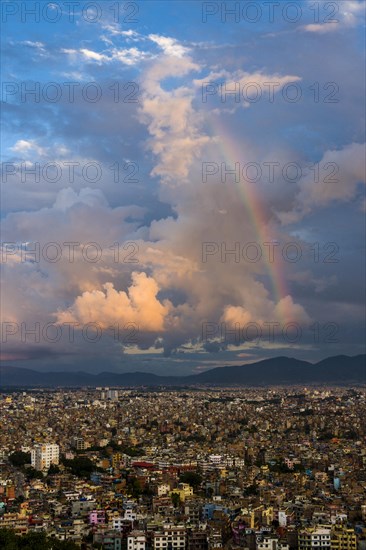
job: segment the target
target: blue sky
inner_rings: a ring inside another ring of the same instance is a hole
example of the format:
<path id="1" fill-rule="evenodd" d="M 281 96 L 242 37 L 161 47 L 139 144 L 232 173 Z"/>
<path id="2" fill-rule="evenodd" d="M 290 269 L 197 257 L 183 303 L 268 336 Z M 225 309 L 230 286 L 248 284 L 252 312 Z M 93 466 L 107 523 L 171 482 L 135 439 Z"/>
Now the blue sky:
<path id="1" fill-rule="evenodd" d="M 241 364 L 276 355 L 289 355 L 314 361 L 337 353 L 364 353 L 364 217 L 365 213 L 364 110 L 365 1 L 355 0 L 340 2 L 152 2 L 1 2 L 2 13 L 2 251 L 2 334 L 4 363 L 38 369 L 114 371 L 146 370 L 158 373 L 189 373 L 219 365 Z M 248 242 L 260 254 L 255 262 L 246 254 Z M 268 242 L 276 244 L 273 259 L 268 254 Z M 267 323 L 275 328 L 272 338 Z"/>

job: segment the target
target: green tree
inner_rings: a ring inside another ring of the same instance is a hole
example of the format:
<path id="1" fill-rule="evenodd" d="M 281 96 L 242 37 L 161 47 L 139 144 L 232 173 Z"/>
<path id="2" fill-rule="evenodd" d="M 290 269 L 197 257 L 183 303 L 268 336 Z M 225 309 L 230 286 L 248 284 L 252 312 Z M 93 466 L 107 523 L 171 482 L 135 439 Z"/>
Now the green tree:
<path id="1" fill-rule="evenodd" d="M 30 532 L 21 536 L 19 542 L 19 548 L 26 550 L 32 550 L 36 548 L 40 550 L 47 550 L 51 548 L 50 544 L 47 540 L 46 532 Z"/>
<path id="2" fill-rule="evenodd" d="M 243 494 L 243 496 L 253 496 L 259 494 L 258 489 L 256 484 L 252 484 L 244 489 Z"/>
<path id="3" fill-rule="evenodd" d="M 195 489 L 201 485 L 202 480 L 202 476 L 196 472 L 190 471 L 186 472 L 185 472 L 180 475 L 180 482 L 184 483 L 188 483 L 190 485 Z"/>
<path id="4" fill-rule="evenodd" d="M 71 541 L 61 541 L 52 538 L 47 540 L 51 543 L 50 550 L 80 550 L 80 546 Z"/>
<path id="5" fill-rule="evenodd" d="M 20 451 L 16 451 L 10 455 L 9 456 L 9 460 L 13 466 L 18 467 L 22 467 L 26 464 L 30 464 L 31 462 L 31 454 Z"/>
<path id="6" fill-rule="evenodd" d="M 47 475 L 54 475 L 60 473 L 60 467 L 59 469 L 58 465 L 54 464 L 51 463 L 51 464 L 48 470 Z"/>
<path id="7" fill-rule="evenodd" d="M 180 506 L 181 502 L 180 496 L 179 493 L 174 493 L 174 491 L 171 495 L 171 498 L 174 508 L 178 508 Z"/>
<path id="8" fill-rule="evenodd" d="M 28 479 L 43 479 L 43 477 L 44 477 L 42 472 L 33 468 L 34 467 L 32 467 L 25 469 L 25 471 L 24 471 L 27 478 Z"/>
<path id="9" fill-rule="evenodd" d="M 89 478 L 91 473 L 96 469 L 95 465 L 89 458 L 85 457 L 76 457 L 73 459 L 68 459 L 62 458 L 62 462 L 67 468 L 71 470 L 71 473 L 81 478 Z"/>
<path id="10" fill-rule="evenodd" d="M 141 484 L 139 480 L 135 478 L 131 478 L 129 481 L 128 488 L 131 493 L 133 498 L 137 498 L 141 495 L 142 491 Z"/>
<path id="11" fill-rule="evenodd" d="M 18 542 L 17 537 L 14 532 L 8 529 L 0 529 L 0 547 L 4 550 L 17 550 L 18 548 Z"/>
<path id="12" fill-rule="evenodd" d="M 21 536 L 16 535 L 15 532 L 9 529 L 0 529 L 0 548 L 3 550 L 80 550 L 78 546 L 71 541 L 60 541 L 54 538 L 48 537 L 45 532 L 31 532 L 24 534 Z"/>

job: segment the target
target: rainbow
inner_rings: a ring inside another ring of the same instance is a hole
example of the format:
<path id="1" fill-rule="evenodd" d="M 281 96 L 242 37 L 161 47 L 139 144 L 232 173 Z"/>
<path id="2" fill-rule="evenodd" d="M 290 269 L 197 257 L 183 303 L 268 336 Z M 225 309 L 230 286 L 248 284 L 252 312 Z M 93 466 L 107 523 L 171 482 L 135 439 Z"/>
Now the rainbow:
<path id="1" fill-rule="evenodd" d="M 254 187 L 261 184 L 243 181 L 242 177 L 240 182 L 235 184 L 242 199 L 248 219 L 255 231 L 257 243 L 263 247 L 263 243 L 274 241 L 273 231 L 268 223 L 266 213 L 258 193 Z M 214 131 L 214 135 L 219 141 L 218 143 L 224 159 L 228 167 L 234 168 L 236 162 L 243 162 L 243 155 L 239 145 L 224 125 L 215 116 L 211 118 L 210 125 Z M 269 262 L 269 254 L 262 254 L 266 265 L 266 270 L 271 282 L 272 290 L 276 305 L 282 300 L 290 296 L 287 286 L 284 267 L 282 261 L 278 260 L 279 248 L 276 248 L 276 255 L 277 261 Z M 290 312 L 286 309 L 286 301 L 282 301 L 281 316 L 284 323 L 292 320 Z"/>

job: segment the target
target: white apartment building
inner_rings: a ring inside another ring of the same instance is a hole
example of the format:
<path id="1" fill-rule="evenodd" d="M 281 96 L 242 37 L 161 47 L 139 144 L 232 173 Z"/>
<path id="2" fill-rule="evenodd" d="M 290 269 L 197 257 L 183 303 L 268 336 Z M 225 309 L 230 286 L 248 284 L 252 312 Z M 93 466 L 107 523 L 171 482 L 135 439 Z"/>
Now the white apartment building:
<path id="1" fill-rule="evenodd" d="M 229 455 L 225 457 L 224 462 L 225 466 L 232 467 L 243 468 L 245 465 L 245 461 L 243 458 L 231 456 L 229 456 Z"/>
<path id="2" fill-rule="evenodd" d="M 128 508 L 125 510 L 124 517 L 125 520 L 134 521 L 137 519 L 137 514 L 132 508 Z"/>
<path id="3" fill-rule="evenodd" d="M 162 532 L 154 532 L 153 537 L 153 550 L 181 550 L 185 549 L 186 543 L 186 530 L 184 525 L 164 525 Z"/>
<path id="4" fill-rule="evenodd" d="M 299 532 L 298 538 L 299 546 L 299 550 L 330 550 L 331 544 L 331 529 L 327 527 L 318 527 L 314 528 L 310 528 Z"/>
<path id="5" fill-rule="evenodd" d="M 131 531 L 127 538 L 127 550 L 145 550 L 146 546 L 146 537 L 144 531 Z"/>
<path id="6" fill-rule="evenodd" d="M 289 546 L 287 543 L 283 543 L 278 540 L 278 538 L 268 535 L 270 536 L 265 536 L 264 535 L 263 540 L 259 540 L 256 545 L 257 550 L 289 550 Z"/>
<path id="7" fill-rule="evenodd" d="M 167 468 L 171 465 L 169 461 L 163 459 L 159 459 L 157 462 L 157 465 L 159 469 L 162 469 Z"/>
<path id="8" fill-rule="evenodd" d="M 118 400 L 119 395 L 118 390 L 114 389 L 111 389 L 107 387 L 106 388 L 102 388 L 101 393 L 101 399 L 104 400 L 114 400 L 112 401 Z"/>
<path id="9" fill-rule="evenodd" d="M 124 518 L 121 516 L 114 516 L 111 521 L 110 519 L 111 528 L 114 530 L 119 530 L 117 531 L 121 531 L 125 521 Z"/>
<path id="10" fill-rule="evenodd" d="M 43 471 L 44 470 L 48 470 L 51 464 L 59 464 L 59 445 L 46 443 L 44 444 L 38 444 L 33 447 L 31 451 L 31 465 L 37 470 Z"/>
<path id="11" fill-rule="evenodd" d="M 243 468 L 245 465 L 245 460 L 242 458 L 229 455 L 218 455 L 211 454 L 207 458 L 200 461 L 200 466 L 204 471 L 208 471 L 214 468 L 218 468 L 219 469 L 227 466 L 232 467 Z"/>
<path id="12" fill-rule="evenodd" d="M 211 463 L 216 464 L 221 464 L 223 460 L 223 459 L 222 455 L 216 455 L 211 454 L 208 458 Z"/>
<path id="13" fill-rule="evenodd" d="M 159 497 L 168 494 L 170 491 L 170 485 L 168 484 L 162 484 L 157 487 L 157 492 Z"/>

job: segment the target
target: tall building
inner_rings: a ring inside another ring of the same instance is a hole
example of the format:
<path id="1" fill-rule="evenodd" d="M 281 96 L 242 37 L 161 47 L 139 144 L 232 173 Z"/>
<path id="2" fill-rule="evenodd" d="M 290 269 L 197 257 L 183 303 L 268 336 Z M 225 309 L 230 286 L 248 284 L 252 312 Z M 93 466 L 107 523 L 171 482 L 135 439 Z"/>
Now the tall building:
<path id="1" fill-rule="evenodd" d="M 299 532 L 298 539 L 299 546 L 299 550 L 330 550 L 331 544 L 331 529 L 327 527 L 316 527 L 312 528 L 309 528 Z"/>
<path id="2" fill-rule="evenodd" d="M 278 537 L 271 535 L 265 535 L 262 539 L 257 541 L 257 550 L 289 550 L 289 545 L 285 542 L 279 540 Z"/>
<path id="3" fill-rule="evenodd" d="M 187 534 L 187 550 L 208 550 L 208 544 L 207 535 L 206 531 L 200 530 L 189 530 Z"/>
<path id="4" fill-rule="evenodd" d="M 171 525 L 165 524 L 161 532 L 157 531 L 153 533 L 153 545 L 152 543 L 153 550 L 172 550 L 173 548 L 177 550 L 185 550 L 186 544 L 186 530 L 184 525 Z"/>
<path id="5" fill-rule="evenodd" d="M 134 530 L 128 535 L 127 540 L 127 550 L 145 550 L 146 546 L 146 536 L 144 531 L 138 531 Z"/>
<path id="6" fill-rule="evenodd" d="M 101 389 L 101 399 L 104 400 L 110 400 L 114 401 L 118 400 L 119 395 L 118 390 L 114 389 L 111 389 L 107 387 Z"/>
<path id="7" fill-rule="evenodd" d="M 356 535 L 354 529 L 349 528 L 348 529 L 346 525 L 338 524 L 332 528 L 331 546 L 331 550 L 357 550 L 357 540 Z"/>
<path id="8" fill-rule="evenodd" d="M 77 450 L 85 450 L 86 447 L 84 439 L 81 437 L 73 437 L 71 441 L 73 447 Z"/>
<path id="9" fill-rule="evenodd" d="M 34 446 L 31 450 L 31 463 L 33 467 L 37 470 L 48 470 L 51 464 L 59 464 L 59 445 L 46 443 L 44 444 L 38 444 Z"/>
<path id="10" fill-rule="evenodd" d="M 107 398 L 114 401 L 117 400 L 118 400 L 119 394 L 118 390 L 112 389 L 113 390 L 109 390 L 107 394 Z"/>
<path id="11" fill-rule="evenodd" d="M 300 531 L 298 540 L 299 542 L 299 550 L 356 550 L 357 546 L 357 539 L 354 530 L 340 523 L 330 527 L 320 527 L 310 528 Z"/>

